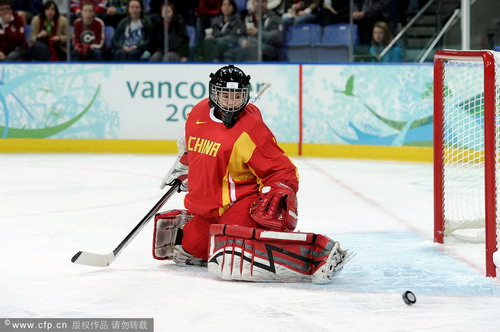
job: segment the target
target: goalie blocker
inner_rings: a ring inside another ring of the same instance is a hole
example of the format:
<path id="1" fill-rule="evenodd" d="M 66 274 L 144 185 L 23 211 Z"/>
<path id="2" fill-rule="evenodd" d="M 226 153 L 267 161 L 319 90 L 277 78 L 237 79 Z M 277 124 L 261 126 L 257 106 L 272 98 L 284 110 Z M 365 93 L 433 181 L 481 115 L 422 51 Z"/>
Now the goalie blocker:
<path id="1" fill-rule="evenodd" d="M 153 256 L 155 259 L 162 260 L 172 259 L 176 264 L 183 265 L 198 265 L 205 266 L 206 262 L 188 253 L 183 249 L 181 244 L 184 226 L 194 215 L 187 210 L 170 210 L 165 212 L 159 213 L 155 216 L 155 222 L 153 238 Z"/>

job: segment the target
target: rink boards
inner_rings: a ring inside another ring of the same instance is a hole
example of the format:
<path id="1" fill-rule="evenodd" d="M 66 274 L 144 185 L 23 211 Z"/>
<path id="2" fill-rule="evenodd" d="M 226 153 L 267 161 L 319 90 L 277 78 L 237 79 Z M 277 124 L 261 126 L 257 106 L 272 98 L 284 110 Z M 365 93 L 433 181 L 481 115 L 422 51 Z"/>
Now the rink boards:
<path id="1" fill-rule="evenodd" d="M 137 153 L 176 153 L 175 140 L 181 135 L 185 118 L 194 105 L 208 96 L 208 75 L 219 68 L 220 64 L 31 64 L 3 65 L 0 91 L 3 96 L 0 117 L 0 152 L 98 152 Z M 252 88 L 255 92 L 267 80 L 273 85 L 257 103 L 267 123 L 286 152 L 290 155 L 377 159 L 432 161 L 432 66 L 404 64 L 389 65 L 371 64 L 300 65 L 296 64 L 241 64 L 241 68 L 252 77 Z"/>

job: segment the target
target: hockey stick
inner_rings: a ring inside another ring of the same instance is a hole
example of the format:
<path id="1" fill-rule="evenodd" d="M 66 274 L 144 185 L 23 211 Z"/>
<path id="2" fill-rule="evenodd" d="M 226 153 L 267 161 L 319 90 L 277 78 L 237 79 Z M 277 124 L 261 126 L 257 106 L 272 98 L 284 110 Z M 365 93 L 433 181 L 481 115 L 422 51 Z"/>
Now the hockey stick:
<path id="1" fill-rule="evenodd" d="M 107 254 L 97 254 L 88 252 L 80 251 L 73 256 L 71 260 L 74 263 L 91 266 L 102 267 L 107 267 L 113 262 L 122 251 L 135 237 L 149 221 L 161 208 L 167 201 L 178 189 L 181 183 L 179 180 L 175 180 L 173 185 L 168 191 L 155 205 L 148 213 L 112 252 Z"/>
<path id="2" fill-rule="evenodd" d="M 271 83 L 269 81 L 265 81 L 257 93 L 250 99 L 249 103 L 254 103 L 259 100 L 262 95 L 267 89 L 271 87 Z"/>

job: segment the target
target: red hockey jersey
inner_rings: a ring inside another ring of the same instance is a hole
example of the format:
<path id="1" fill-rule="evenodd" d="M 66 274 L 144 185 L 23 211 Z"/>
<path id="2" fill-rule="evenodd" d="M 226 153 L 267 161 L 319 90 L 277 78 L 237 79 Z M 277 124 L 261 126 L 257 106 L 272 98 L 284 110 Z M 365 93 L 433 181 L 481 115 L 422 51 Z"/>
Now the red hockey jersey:
<path id="1" fill-rule="evenodd" d="M 94 47 L 99 49 L 103 47 L 104 43 L 105 36 L 104 35 L 105 31 L 105 27 L 104 22 L 100 19 L 96 17 L 89 26 L 85 25 L 81 18 L 76 19 L 73 24 L 74 28 L 73 39 L 73 43 L 74 47 L 78 50 L 84 47 L 84 45 L 90 46 L 94 44 Z"/>
<path id="2" fill-rule="evenodd" d="M 25 37 L 25 32 L 23 20 L 18 13 L 13 11 L 10 22 L 0 24 L 0 51 L 7 55 L 18 47 L 27 48 L 27 43 Z"/>
<path id="3" fill-rule="evenodd" d="M 210 107 L 209 100 L 205 99 L 196 105 L 189 114 L 185 129 L 186 147 L 189 165 L 189 191 L 185 198 L 185 207 L 195 214 L 201 215 L 207 218 L 220 216 L 228 209 L 231 203 L 256 192 L 263 186 L 279 180 L 298 190 L 298 173 L 296 168 L 281 148 L 277 144 L 275 137 L 263 121 L 259 109 L 252 104 L 247 105 L 236 123 L 232 128 L 228 128 L 218 119 L 214 115 L 214 109 Z"/>

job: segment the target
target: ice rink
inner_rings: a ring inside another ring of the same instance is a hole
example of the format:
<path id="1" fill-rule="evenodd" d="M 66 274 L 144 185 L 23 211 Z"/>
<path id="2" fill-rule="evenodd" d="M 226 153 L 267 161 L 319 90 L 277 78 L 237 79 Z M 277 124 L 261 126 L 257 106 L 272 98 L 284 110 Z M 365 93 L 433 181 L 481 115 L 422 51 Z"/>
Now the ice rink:
<path id="1" fill-rule="evenodd" d="M 0 158 L 0 245 L 0 318 L 100 318 L 131 317 L 154 318 L 156 331 L 500 331 L 500 283 L 484 276 L 483 244 L 451 244 L 444 246 L 433 244 L 432 164 L 423 163 L 384 162 L 309 158 L 293 158 L 301 177 L 299 196 L 299 230 L 325 234 L 358 254 L 329 285 L 229 282 L 220 280 L 200 267 L 179 267 L 172 263 L 153 260 L 151 253 L 153 222 L 148 224 L 109 268 L 95 268 L 73 264 L 69 260 L 79 250 L 101 253 L 111 252 L 143 217 L 164 193 L 158 187 L 161 179 L 174 160 L 174 155 L 12 154 L 2 154 Z M 411 307 L 402 302 L 401 295 L 407 289 L 417 295 L 417 303 Z M 183 194 L 175 194 L 163 210 L 182 207 Z"/>

